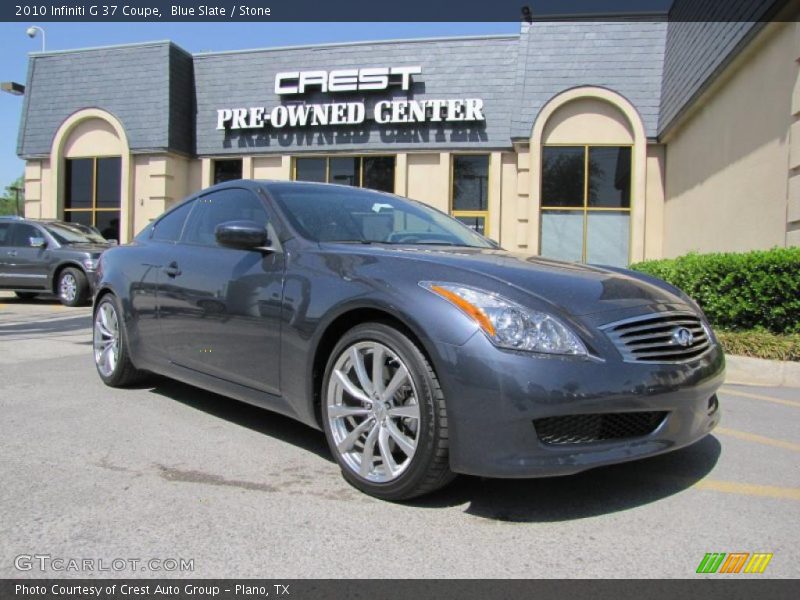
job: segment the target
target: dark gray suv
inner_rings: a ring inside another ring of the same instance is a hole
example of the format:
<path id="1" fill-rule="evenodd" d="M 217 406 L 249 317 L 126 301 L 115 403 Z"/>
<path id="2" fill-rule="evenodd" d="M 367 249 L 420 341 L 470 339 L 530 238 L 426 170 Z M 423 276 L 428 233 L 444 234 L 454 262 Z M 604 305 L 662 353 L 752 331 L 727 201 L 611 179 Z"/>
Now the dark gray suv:
<path id="1" fill-rule="evenodd" d="M 13 291 L 21 298 L 28 299 L 43 293 L 55 293 L 65 306 L 77 306 L 87 303 L 91 297 L 96 280 L 96 269 L 99 257 L 111 244 L 95 230 L 83 225 L 54 220 L 36 220 L 17 217 L 0 217 L 0 290 Z"/>

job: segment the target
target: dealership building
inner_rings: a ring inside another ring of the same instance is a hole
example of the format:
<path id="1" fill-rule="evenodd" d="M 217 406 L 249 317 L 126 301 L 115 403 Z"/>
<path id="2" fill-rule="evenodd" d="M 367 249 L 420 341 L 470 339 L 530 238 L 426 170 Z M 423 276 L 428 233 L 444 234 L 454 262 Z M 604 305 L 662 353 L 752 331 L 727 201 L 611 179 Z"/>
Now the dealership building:
<path id="1" fill-rule="evenodd" d="M 447 212 L 514 251 L 585 262 L 620 265 L 695 251 L 738 251 L 800 244 L 800 26 L 794 22 L 683 22 L 654 18 L 648 20 L 545 20 L 523 23 L 517 35 L 402 40 L 190 54 L 170 41 L 31 54 L 17 152 L 25 161 L 25 212 L 28 217 L 59 218 L 96 226 L 108 237 L 128 241 L 151 220 L 190 193 L 236 178 L 320 181 L 373 188 L 416 199 Z"/>

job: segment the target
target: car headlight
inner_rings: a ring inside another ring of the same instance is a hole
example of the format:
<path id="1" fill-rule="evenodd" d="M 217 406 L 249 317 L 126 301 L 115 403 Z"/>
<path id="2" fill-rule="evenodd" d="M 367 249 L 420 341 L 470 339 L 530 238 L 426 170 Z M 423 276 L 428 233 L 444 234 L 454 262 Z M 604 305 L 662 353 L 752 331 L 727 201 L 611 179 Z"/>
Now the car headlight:
<path id="1" fill-rule="evenodd" d="M 98 259 L 83 259 L 82 263 L 84 267 L 87 271 L 94 271 L 97 267 L 98 263 Z"/>
<path id="2" fill-rule="evenodd" d="M 421 286 L 447 300 L 476 322 L 494 344 L 503 348 L 549 354 L 572 355 L 587 355 L 587 350 L 578 336 L 568 327 L 552 315 L 524 307 L 495 293 L 455 284 L 422 281 Z"/>

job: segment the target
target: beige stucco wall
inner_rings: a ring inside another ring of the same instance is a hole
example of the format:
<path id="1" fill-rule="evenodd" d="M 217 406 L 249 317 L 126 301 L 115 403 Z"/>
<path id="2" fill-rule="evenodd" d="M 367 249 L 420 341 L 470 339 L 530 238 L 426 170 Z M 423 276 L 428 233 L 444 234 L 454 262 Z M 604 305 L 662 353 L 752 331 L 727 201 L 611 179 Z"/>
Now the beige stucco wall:
<path id="1" fill-rule="evenodd" d="M 282 156 L 258 157 L 252 158 L 252 179 L 291 180 L 291 169 L 292 163 L 290 155 Z"/>
<path id="2" fill-rule="evenodd" d="M 47 200 L 45 197 L 49 188 L 50 174 L 49 161 L 45 160 L 32 160 L 26 162 L 24 174 L 25 197 L 24 206 L 24 215 L 29 218 L 42 218 L 46 216 L 42 212 L 49 208 Z"/>
<path id="3" fill-rule="evenodd" d="M 664 190 L 665 166 L 665 147 L 662 145 L 650 144 L 647 149 L 645 217 L 645 239 L 644 256 L 645 260 L 659 259 L 663 257 L 664 208 L 665 194 Z"/>
<path id="4" fill-rule="evenodd" d="M 562 105 L 548 118 L 544 127 L 543 144 L 607 144 L 628 145 L 634 143 L 633 132 L 623 113 L 616 107 L 608 102 L 592 98 L 579 98 Z"/>
<path id="5" fill-rule="evenodd" d="M 790 159 L 790 126 L 800 102 L 793 107 L 793 96 L 797 96 L 799 43 L 797 23 L 770 23 L 748 49 L 695 106 L 695 110 L 673 131 L 666 135 L 666 199 L 664 213 L 664 255 L 670 258 L 687 252 L 742 251 L 782 246 L 788 242 L 800 243 L 796 237 L 787 236 L 787 225 L 789 176 L 800 166 L 800 147 L 796 155 L 794 171 Z M 791 139 L 800 141 L 800 130 L 791 132 Z"/>
<path id="6" fill-rule="evenodd" d="M 136 155 L 133 160 L 134 178 L 134 189 L 133 193 L 134 203 L 134 234 L 137 233 L 151 221 L 171 206 L 199 188 L 199 162 L 171 154 Z"/>
<path id="7" fill-rule="evenodd" d="M 427 203 L 442 211 L 449 211 L 450 193 L 450 153 L 408 153 L 407 158 L 407 166 L 406 181 L 407 197 Z"/>
<path id="8" fill-rule="evenodd" d="M 73 127 L 64 143 L 62 153 L 63 158 L 99 157 L 104 156 L 120 156 L 125 150 L 122 142 L 111 124 L 99 118 L 90 118 L 80 122 Z"/>

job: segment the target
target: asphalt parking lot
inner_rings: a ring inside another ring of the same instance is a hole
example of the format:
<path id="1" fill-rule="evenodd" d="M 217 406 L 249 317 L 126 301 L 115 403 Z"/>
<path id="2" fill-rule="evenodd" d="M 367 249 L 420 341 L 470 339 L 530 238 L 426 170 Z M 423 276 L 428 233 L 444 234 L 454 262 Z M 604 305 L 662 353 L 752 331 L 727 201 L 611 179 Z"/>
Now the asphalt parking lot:
<path id="1" fill-rule="evenodd" d="M 90 308 L 64 309 L 54 300 L 21 301 L 0 292 L 0 576 L 150 576 L 330 578 L 497 577 L 691 577 L 706 552 L 766 552 L 775 554 L 763 575 L 716 575 L 708 577 L 798 577 L 800 565 L 800 389 L 725 386 L 720 396 L 724 420 L 715 433 L 691 447 L 672 454 L 564 478 L 506 481 L 461 477 L 447 489 L 409 504 L 390 504 L 366 497 L 345 484 L 329 454 L 322 434 L 288 419 L 181 384 L 158 378 L 138 389 L 116 390 L 103 386 L 92 364 Z M 100 573 L 17 571 L 14 558 L 23 554 L 82 559 L 194 559 L 194 572 L 123 571 Z"/>

